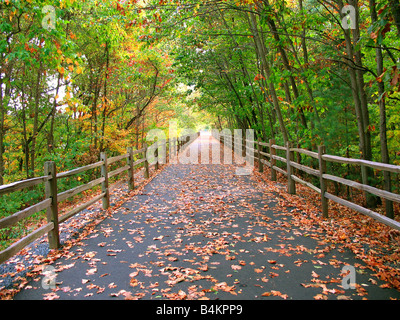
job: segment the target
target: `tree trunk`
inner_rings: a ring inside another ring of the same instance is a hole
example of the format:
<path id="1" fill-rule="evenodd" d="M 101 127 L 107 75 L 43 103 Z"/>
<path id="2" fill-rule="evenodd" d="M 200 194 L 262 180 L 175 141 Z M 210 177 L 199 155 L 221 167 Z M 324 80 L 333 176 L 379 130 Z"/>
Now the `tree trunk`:
<path id="1" fill-rule="evenodd" d="M 39 108 L 41 92 L 40 87 L 42 72 L 42 61 L 37 71 L 37 74 L 35 87 L 34 106 L 33 113 L 34 117 L 33 124 L 33 130 L 31 139 L 31 149 L 30 147 L 31 156 L 30 163 L 31 177 L 35 177 L 36 144 L 38 132 L 38 126 Z"/>
<path id="2" fill-rule="evenodd" d="M 361 52 L 358 50 L 354 52 L 353 43 L 357 42 L 359 38 L 359 13 L 357 0 L 353 0 L 351 3 L 355 8 L 355 27 L 352 31 L 353 40 L 348 29 L 343 29 L 346 46 L 347 63 L 351 82 L 351 86 L 357 121 L 359 137 L 359 144 L 363 160 L 372 160 L 372 154 L 370 133 L 368 129 L 369 121 L 369 116 L 366 95 L 362 70 Z M 373 171 L 371 168 L 363 166 L 362 169 L 362 178 L 364 184 L 368 184 L 368 181 L 373 181 Z M 366 206 L 372 208 L 376 206 L 377 202 L 377 197 L 367 192 L 364 192 L 366 200 Z M 343 4 L 343 0 L 338 0 L 339 10 L 342 13 Z"/>
<path id="3" fill-rule="evenodd" d="M 24 159 L 20 161 L 21 165 L 20 167 L 22 170 L 22 164 L 24 164 L 26 173 L 26 178 L 28 179 L 32 177 L 30 177 L 29 166 L 29 157 L 30 153 L 29 150 L 29 146 L 27 134 L 26 112 L 25 94 L 24 89 L 22 89 L 21 92 L 21 99 L 20 99 L 22 107 L 21 113 L 22 131 L 23 136 L 22 139 L 22 146 L 24 154 Z"/>
<path id="4" fill-rule="evenodd" d="M 59 90 L 61 83 L 61 74 L 59 73 L 57 80 L 57 84 L 55 92 L 55 95 L 52 108 L 51 115 L 50 126 L 50 130 L 48 136 L 48 144 L 47 148 L 49 153 L 53 152 L 54 150 L 54 128 L 55 118 L 57 111 L 57 101 L 56 97 L 58 96 Z"/>
<path id="5" fill-rule="evenodd" d="M 93 101 L 91 111 L 92 115 L 91 115 L 92 133 L 93 143 L 94 149 L 97 149 L 97 144 L 98 140 L 97 133 L 97 105 L 99 94 L 100 89 L 99 88 L 98 78 L 96 78 L 96 81 L 94 91 L 95 96 Z"/>
<path id="6" fill-rule="evenodd" d="M 102 117 L 101 136 L 99 149 L 101 153 L 102 152 L 104 151 L 104 142 L 105 130 L 106 118 L 108 101 L 107 100 L 107 84 L 109 65 L 109 45 L 107 41 L 106 43 L 105 50 L 106 60 L 104 85 L 103 100 L 103 104 L 102 102 L 103 108 Z"/>
<path id="7" fill-rule="evenodd" d="M 380 122 L 380 139 L 381 161 L 388 164 L 390 163 L 387 141 L 386 114 L 386 109 L 384 93 L 385 93 L 385 86 L 383 81 L 377 83 L 378 87 L 380 119 L 379 124 Z M 383 57 L 382 50 L 380 46 L 375 49 L 376 55 L 376 64 L 377 74 L 380 75 L 383 73 Z M 374 24 L 378 19 L 376 11 L 376 0 L 369 0 L 370 13 L 371 17 L 371 24 Z M 390 193 L 392 188 L 391 183 L 391 175 L 389 171 L 384 171 L 384 189 Z M 385 199 L 385 203 L 386 215 L 390 218 L 394 218 L 393 202 Z"/>
<path id="8" fill-rule="evenodd" d="M 255 16 L 253 13 L 249 13 L 250 18 L 249 21 L 250 28 L 252 32 L 254 41 L 255 42 L 256 50 L 259 50 L 259 55 L 261 58 L 261 62 L 266 75 L 270 94 L 272 98 L 273 105 L 277 116 L 284 142 L 286 144 L 287 141 L 289 141 L 287 132 L 286 128 L 281 111 L 276 92 L 275 87 L 271 79 L 271 74 L 269 64 L 266 58 L 266 51 L 265 44 L 261 41 L 257 27 L 257 21 Z"/>
<path id="9" fill-rule="evenodd" d="M 4 140 L 5 132 L 4 128 L 5 114 L 3 103 L 2 90 L 2 80 L 0 80 L 0 185 L 4 185 L 4 159 L 3 157 L 5 149 L 4 148 Z"/>
<path id="10" fill-rule="evenodd" d="M 290 72 L 289 79 L 292 89 L 295 100 L 299 98 L 299 93 L 296 82 L 292 74 L 292 70 L 285 50 L 281 44 L 281 40 L 274 21 L 268 14 L 267 22 L 270 30 L 277 44 L 278 49 L 284 66 L 287 71 Z M 303 109 L 299 106 L 298 112 L 302 125 L 307 129 L 307 124 L 305 116 Z M 269 6 L 269 1 L 265 0 L 264 3 L 266 7 Z"/>
<path id="11" fill-rule="evenodd" d="M 3 95 L 3 78 L 1 74 L 0 75 L 0 185 L 4 185 L 4 177 L 3 179 L 4 173 L 4 157 L 3 159 L 4 151 L 4 142 L 5 132 L 4 128 L 5 116 L 5 109 Z"/>

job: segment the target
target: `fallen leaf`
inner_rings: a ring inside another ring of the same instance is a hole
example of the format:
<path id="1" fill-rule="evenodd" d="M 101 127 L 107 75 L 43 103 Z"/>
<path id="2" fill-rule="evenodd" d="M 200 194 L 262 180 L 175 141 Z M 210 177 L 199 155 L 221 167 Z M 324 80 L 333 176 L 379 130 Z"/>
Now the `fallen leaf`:
<path id="1" fill-rule="evenodd" d="M 269 296 L 273 295 L 274 296 L 278 296 L 286 300 L 288 297 L 288 295 L 286 294 L 282 294 L 280 291 L 272 290 L 270 292 L 266 292 L 262 293 L 261 297 L 262 296 Z"/>
<path id="2" fill-rule="evenodd" d="M 318 294 L 312 298 L 315 298 L 313 299 L 320 300 L 327 300 L 328 298 L 326 295 Z"/>
<path id="3" fill-rule="evenodd" d="M 97 272 L 97 268 L 90 268 L 92 269 L 88 269 L 86 273 L 86 275 L 92 275 Z"/>
<path id="4" fill-rule="evenodd" d="M 183 300 L 184 299 L 188 296 L 187 295 L 183 290 L 179 290 L 178 294 L 179 298 Z"/>
<path id="5" fill-rule="evenodd" d="M 202 266 L 198 267 L 198 269 L 205 272 L 208 271 L 208 265 L 206 264 L 204 265 L 200 265 Z"/>
<path id="6" fill-rule="evenodd" d="M 350 296 L 340 295 L 338 297 L 337 295 L 337 300 L 351 300 L 351 297 Z"/>
<path id="7" fill-rule="evenodd" d="M 139 284 L 138 280 L 135 278 L 131 278 L 130 282 L 130 286 L 135 287 Z"/>
<path id="8" fill-rule="evenodd" d="M 49 293 L 43 294 L 44 298 L 42 299 L 47 300 L 52 300 L 60 298 L 55 292 L 51 292 Z"/>
<path id="9" fill-rule="evenodd" d="M 176 257 L 168 257 L 168 260 L 171 261 L 176 261 L 179 259 Z"/>

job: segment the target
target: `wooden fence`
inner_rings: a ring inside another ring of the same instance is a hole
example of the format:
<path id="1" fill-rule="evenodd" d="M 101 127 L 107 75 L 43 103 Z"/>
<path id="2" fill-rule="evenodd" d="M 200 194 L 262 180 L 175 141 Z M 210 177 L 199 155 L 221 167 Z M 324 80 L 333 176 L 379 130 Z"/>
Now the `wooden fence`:
<path id="1" fill-rule="evenodd" d="M 110 199 L 108 179 L 126 172 L 128 173 L 128 184 L 130 189 L 134 189 L 135 185 L 134 176 L 134 168 L 143 163 L 145 179 L 149 177 L 149 159 L 157 171 L 161 159 L 158 155 L 158 150 L 165 150 L 165 159 L 167 150 L 176 155 L 190 138 L 179 137 L 168 140 L 162 140 L 150 146 L 134 151 L 130 147 L 125 154 L 109 158 L 105 153 L 101 153 L 99 161 L 92 164 L 65 172 L 57 173 L 55 162 L 45 162 L 43 176 L 0 186 L 0 196 L 19 190 L 30 188 L 41 183 L 45 184 L 45 198 L 40 202 L 0 220 L 0 229 L 9 227 L 39 211 L 46 210 L 47 214 L 47 223 L 0 252 L 0 263 L 6 261 L 35 240 L 47 233 L 50 248 L 56 248 L 60 247 L 59 232 L 59 225 L 101 199 L 103 208 L 108 210 Z M 266 164 L 271 170 L 271 180 L 276 181 L 276 172 L 280 172 L 287 177 L 287 187 L 290 194 L 296 194 L 296 182 L 305 185 L 321 195 L 321 208 L 323 217 L 328 217 L 328 199 L 350 208 L 375 219 L 395 229 L 400 230 L 400 223 L 385 216 L 327 192 L 327 182 L 332 181 L 356 188 L 365 192 L 369 192 L 390 201 L 400 202 L 400 195 L 373 187 L 366 184 L 335 176 L 327 173 L 327 162 L 365 166 L 379 170 L 400 173 L 400 166 L 391 165 L 382 163 L 342 157 L 326 154 L 324 146 L 319 146 L 317 152 L 299 148 L 294 148 L 290 142 L 285 146 L 277 145 L 272 138 L 267 142 L 246 140 L 245 147 L 242 141 L 227 135 L 220 135 L 218 139 L 233 150 L 236 142 L 243 146 L 243 155 L 252 156 L 258 163 L 260 172 Z M 70 177 L 95 168 L 100 168 L 101 176 L 94 180 L 66 191 L 58 193 L 57 180 Z M 58 210 L 58 203 L 101 184 L 101 193 L 85 203 L 60 216 Z M 318 160 L 318 170 L 294 161 L 295 152 Z M 294 168 L 319 178 L 319 187 L 296 176 Z M 107 170 L 109 166 L 125 159 L 127 164 L 112 171 Z M 149 147 L 154 149 L 154 156 L 152 160 L 147 157 Z M 286 164 L 286 170 L 276 165 L 278 161 Z M 143 156 L 134 162 L 134 156 Z M 249 149 L 254 152 L 248 154 Z M 278 156 L 278 152 L 284 153 Z"/>
<path id="2" fill-rule="evenodd" d="M 47 233 L 50 248 L 55 249 L 60 247 L 59 230 L 59 224 L 67 220 L 102 199 L 102 206 L 104 210 L 108 209 L 110 205 L 110 195 L 108 182 L 109 178 L 128 172 L 128 184 L 130 189 L 135 189 L 134 172 L 134 168 L 143 163 L 144 169 L 144 177 L 149 179 L 149 166 L 154 165 L 156 171 L 161 163 L 165 163 L 168 157 L 179 152 L 185 143 L 189 142 L 189 137 L 172 138 L 169 140 L 161 140 L 148 147 L 145 144 L 143 149 L 133 151 L 133 148 L 128 148 L 126 153 L 108 159 L 106 153 L 102 152 L 98 162 L 68 171 L 59 173 L 56 172 L 56 166 L 55 162 L 51 161 L 45 163 L 43 176 L 16 182 L 0 186 L 0 196 L 6 194 L 38 185 L 43 183 L 45 186 L 45 199 L 40 202 L 4 218 L 0 220 L 0 229 L 12 226 L 35 213 L 46 210 L 47 216 L 47 223 L 32 232 L 0 252 L 0 263 L 6 261 L 35 240 Z M 68 178 L 95 168 L 100 168 L 101 177 L 84 184 L 58 194 L 58 187 L 57 183 L 59 179 Z M 58 210 L 58 203 L 101 184 L 101 193 L 85 203 L 60 216 Z M 109 166 L 117 162 L 126 159 L 126 165 L 109 172 Z M 159 149 L 164 153 L 164 159 L 158 156 Z M 152 154 L 155 156 L 147 158 L 147 154 Z M 142 155 L 139 160 L 133 160 L 140 155 Z M 151 148 L 154 152 L 147 152 Z"/>
<path id="3" fill-rule="evenodd" d="M 321 195 L 321 210 L 324 218 L 328 218 L 328 199 L 371 217 L 397 230 L 400 230 L 400 223 L 395 220 L 354 203 L 336 196 L 327 191 L 327 185 L 328 181 L 332 181 L 370 193 L 390 201 L 400 202 L 400 195 L 373 187 L 366 184 L 366 177 L 362 177 L 363 184 L 355 181 L 332 175 L 327 173 L 327 162 L 332 162 L 344 164 L 352 164 L 395 173 L 400 173 L 400 166 L 393 165 L 370 161 L 342 157 L 326 154 L 324 146 L 318 146 L 318 153 L 304 149 L 296 148 L 289 142 L 284 146 L 277 145 L 274 139 L 270 139 L 269 142 L 243 140 L 247 142 L 242 144 L 241 138 L 232 139 L 232 136 L 223 134 L 214 136 L 226 145 L 234 150 L 234 143 L 240 143 L 243 149 L 243 156 L 253 156 L 254 160 L 258 161 L 258 166 L 261 173 L 264 165 L 270 167 L 271 181 L 276 181 L 276 171 L 287 177 L 287 192 L 291 194 L 296 194 L 296 182 L 305 185 Z M 318 170 L 299 163 L 295 161 L 295 152 L 318 160 Z M 319 187 L 295 175 L 295 168 L 319 179 Z M 278 160 L 286 165 L 286 170 L 276 165 Z M 364 168 L 361 168 L 362 174 L 366 174 Z M 251 148 L 252 153 L 246 152 Z M 262 151 L 265 149 L 270 152 Z M 277 154 L 281 151 L 281 155 Z"/>

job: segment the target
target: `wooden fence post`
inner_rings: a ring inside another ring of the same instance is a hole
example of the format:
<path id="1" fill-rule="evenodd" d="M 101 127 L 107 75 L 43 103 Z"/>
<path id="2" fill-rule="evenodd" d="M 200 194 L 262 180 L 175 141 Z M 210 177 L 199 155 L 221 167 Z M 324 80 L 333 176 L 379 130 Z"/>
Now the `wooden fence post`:
<path id="1" fill-rule="evenodd" d="M 56 167 L 54 161 L 49 161 L 44 163 L 44 175 L 48 175 L 52 177 L 45 182 L 45 194 L 46 198 L 51 199 L 51 206 L 47 208 L 47 219 L 48 223 L 53 222 L 54 226 L 52 230 L 48 232 L 48 237 L 49 247 L 52 249 L 56 249 L 60 247 L 59 233 L 58 212 L 57 186 Z"/>
<path id="2" fill-rule="evenodd" d="M 286 147 L 286 153 L 287 169 L 288 189 L 288 193 L 290 194 L 294 194 L 296 193 L 295 182 L 292 178 L 291 176 L 293 172 L 291 171 L 293 171 L 292 167 L 290 163 L 292 161 L 294 161 L 294 152 L 289 150 L 292 148 L 292 143 L 288 141 L 287 140 Z"/>
<path id="3" fill-rule="evenodd" d="M 173 138 L 169 137 L 169 142 L 168 147 L 169 145 L 168 152 L 168 163 L 172 163 L 173 161 L 174 153 L 173 149 L 174 151 L 174 142 Z"/>
<path id="4" fill-rule="evenodd" d="M 270 139 L 269 142 L 270 159 L 271 167 L 271 181 L 275 181 L 277 180 L 276 171 L 273 167 L 274 166 L 276 166 L 276 159 L 275 159 L 272 157 L 276 155 L 276 149 L 272 147 L 275 143 L 275 139 Z"/>
<path id="5" fill-rule="evenodd" d="M 177 164 L 178 162 L 178 155 L 177 157 L 178 151 L 178 139 L 179 138 L 175 137 L 173 139 L 173 162 L 174 160 L 173 164 Z"/>
<path id="6" fill-rule="evenodd" d="M 246 135 L 246 131 L 244 130 L 240 130 L 242 131 L 241 134 L 241 140 L 242 154 L 242 158 L 246 158 L 247 148 L 246 149 L 247 144 L 246 137 L 247 139 Z"/>
<path id="7" fill-rule="evenodd" d="M 106 193 L 105 194 L 102 199 L 102 206 L 105 211 L 109 208 L 109 194 L 108 177 L 107 158 L 107 156 L 105 152 L 101 152 L 100 155 L 100 160 L 104 162 L 101 166 L 101 177 L 104 177 L 105 180 L 103 181 L 101 185 L 102 193 Z"/>
<path id="8" fill-rule="evenodd" d="M 154 144 L 155 148 L 155 152 L 154 153 L 156 162 L 155 163 L 155 170 L 158 170 L 159 168 L 159 154 L 158 150 L 159 144 L 157 140 Z"/>
<path id="9" fill-rule="evenodd" d="M 258 144 L 257 142 L 258 158 L 258 162 L 259 172 L 262 173 L 263 171 L 263 163 L 260 161 L 262 160 L 261 149 L 262 148 L 260 144 L 261 140 L 259 136 L 257 140 Z"/>
<path id="10" fill-rule="evenodd" d="M 160 164 L 162 165 L 166 163 L 166 139 L 162 139 L 161 142 L 161 153 L 159 153 L 159 158 L 160 156 L 159 163 Z"/>
<path id="11" fill-rule="evenodd" d="M 159 165 L 162 165 L 166 163 L 166 139 L 162 139 L 159 144 L 160 150 L 162 152 L 158 152 L 157 157 L 158 155 L 158 161 Z"/>
<path id="12" fill-rule="evenodd" d="M 144 170 L 144 175 L 145 179 L 148 179 L 149 177 L 149 165 L 147 157 L 147 152 L 148 146 L 147 148 L 147 143 L 144 143 L 143 146 L 144 149 L 143 154 L 144 160 L 145 158 L 144 164 L 145 172 Z"/>
<path id="13" fill-rule="evenodd" d="M 128 152 L 129 156 L 127 159 L 127 163 L 130 167 L 128 170 L 128 185 L 130 190 L 134 190 L 135 186 L 134 185 L 134 169 L 133 165 L 134 161 L 133 156 L 133 149 L 132 147 L 128 147 L 127 150 L 127 154 Z"/>
<path id="14" fill-rule="evenodd" d="M 320 179 L 321 199 L 321 203 L 323 218 L 328 218 L 328 200 L 325 196 L 325 192 L 327 191 L 326 181 L 323 177 L 323 174 L 327 173 L 326 172 L 326 162 L 322 157 L 323 154 L 325 154 L 326 150 L 325 146 L 318 146 L 318 155 L 319 167 Z"/>
<path id="15" fill-rule="evenodd" d="M 170 156 L 169 152 L 170 140 L 164 139 L 163 142 L 163 158 L 164 164 L 170 163 L 169 162 L 169 156 Z M 168 144 L 168 149 L 167 147 Z"/>

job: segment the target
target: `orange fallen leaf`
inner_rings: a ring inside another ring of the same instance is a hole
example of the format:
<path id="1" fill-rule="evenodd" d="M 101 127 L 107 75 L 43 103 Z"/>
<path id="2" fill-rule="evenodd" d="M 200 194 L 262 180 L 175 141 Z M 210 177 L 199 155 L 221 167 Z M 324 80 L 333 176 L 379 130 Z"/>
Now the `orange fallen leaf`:
<path id="1" fill-rule="evenodd" d="M 208 271 L 208 265 L 206 264 L 204 265 L 200 265 L 202 266 L 198 267 L 198 269 L 205 272 Z"/>
<path id="2" fill-rule="evenodd" d="M 137 279 L 136 278 L 132 278 L 130 281 L 130 285 L 133 287 L 135 287 L 139 284 Z"/>
<path id="3" fill-rule="evenodd" d="M 52 300 L 60 298 L 55 292 L 49 292 L 51 293 L 47 293 L 43 295 L 45 297 L 42 299 L 47 300 Z"/>
<path id="4" fill-rule="evenodd" d="M 269 296 L 273 295 L 274 296 L 278 296 L 286 300 L 288 297 L 288 295 L 287 294 L 283 294 L 279 291 L 275 290 L 271 290 L 270 292 L 265 292 L 260 296 Z"/>
<path id="5" fill-rule="evenodd" d="M 183 290 L 179 290 L 178 294 L 179 298 L 183 300 L 184 299 L 188 296 L 187 295 Z"/>

